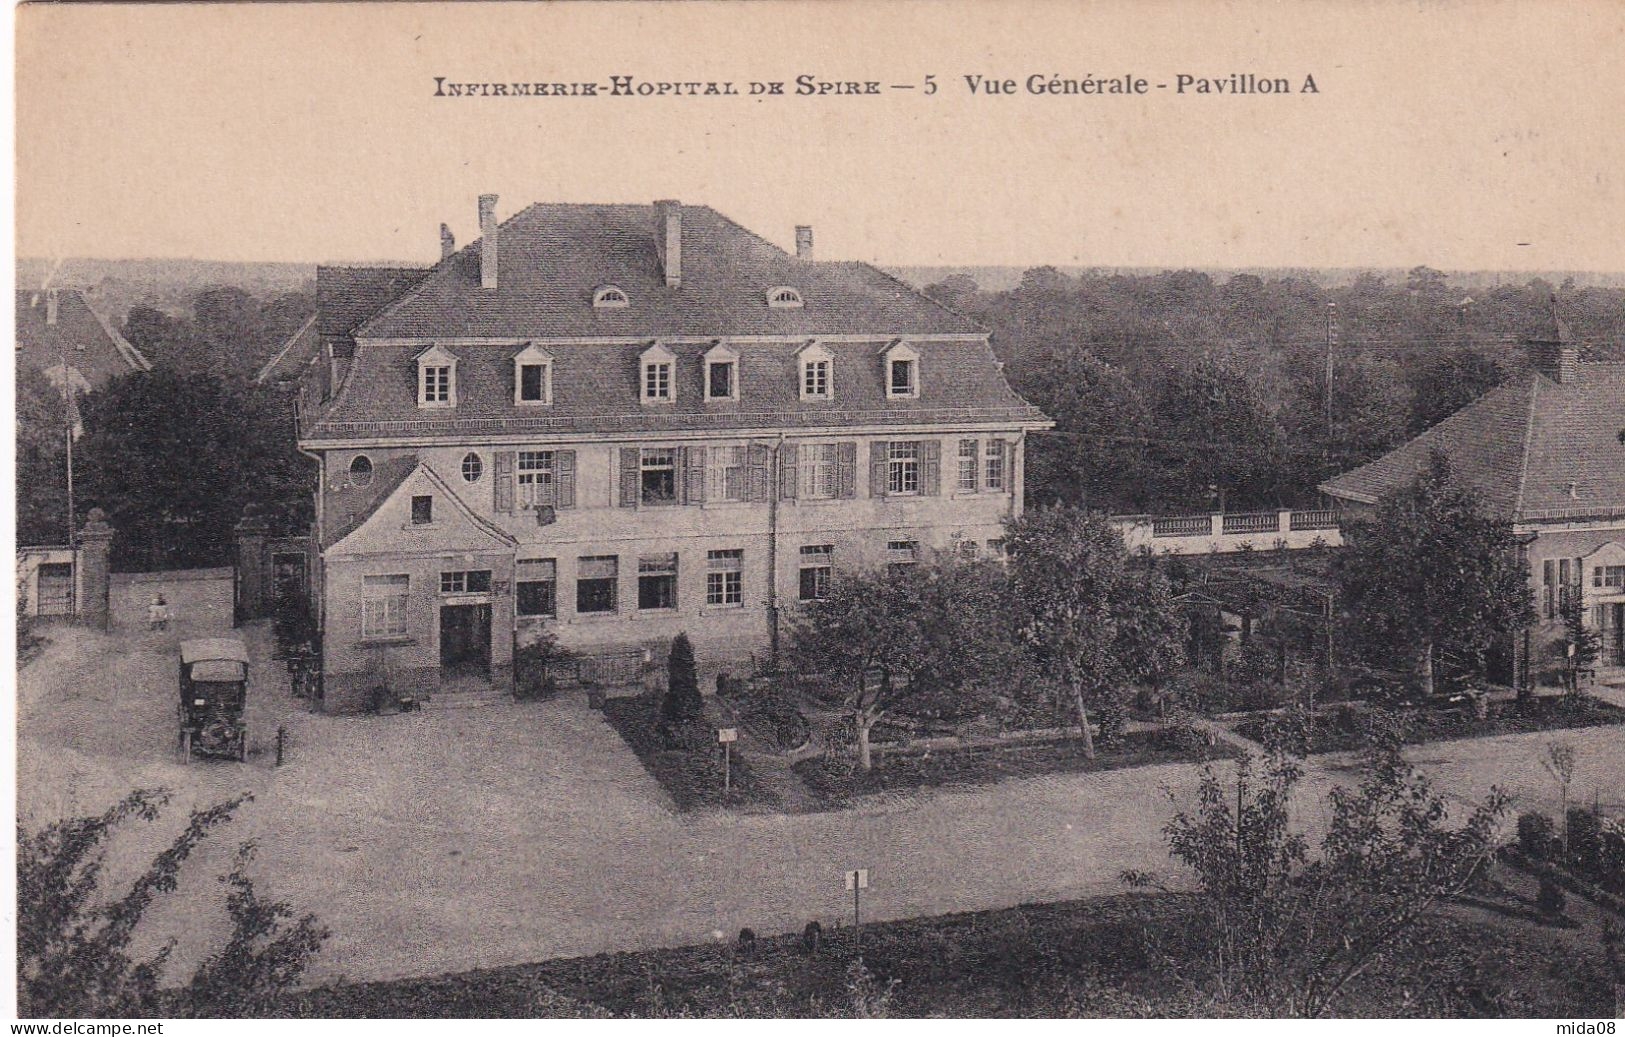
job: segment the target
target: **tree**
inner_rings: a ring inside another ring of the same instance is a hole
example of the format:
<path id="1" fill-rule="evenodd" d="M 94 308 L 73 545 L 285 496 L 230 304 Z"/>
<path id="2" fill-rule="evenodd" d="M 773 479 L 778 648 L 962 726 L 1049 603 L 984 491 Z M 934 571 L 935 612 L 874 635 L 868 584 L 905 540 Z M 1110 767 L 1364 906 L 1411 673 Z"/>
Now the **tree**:
<path id="1" fill-rule="evenodd" d="M 1563 646 L 1565 654 L 1564 671 L 1569 695 L 1578 695 L 1583 676 L 1590 671 L 1602 653 L 1602 634 L 1586 623 L 1586 609 L 1578 587 L 1564 588 L 1559 610 L 1564 628 Z"/>
<path id="2" fill-rule="evenodd" d="M 1185 508 L 1205 508 L 1217 503 L 1221 509 L 1274 506 L 1279 496 L 1277 488 L 1282 450 L 1280 430 L 1259 387 L 1258 372 L 1243 365 L 1237 358 L 1208 355 L 1191 365 L 1166 368 L 1151 402 L 1159 439 L 1152 451 L 1153 471 L 1161 474 L 1164 501 Z"/>
<path id="3" fill-rule="evenodd" d="M 1135 569 L 1118 531 L 1101 514 L 1068 507 L 1047 507 L 1031 511 L 1010 525 L 1007 537 L 1013 606 L 1017 611 L 1020 631 L 1042 671 L 1069 697 L 1081 728 L 1083 750 L 1088 759 L 1095 757 L 1090 708 L 1120 705 L 1132 682 L 1150 680 L 1172 669 L 1182 660 L 1187 633 L 1164 574 L 1148 565 Z"/>
<path id="4" fill-rule="evenodd" d="M 1251 1013 L 1313 1017 L 1324 1015 L 1350 983 L 1417 937 L 1420 923 L 1440 902 L 1466 891 L 1492 863 L 1498 826 L 1509 801 L 1498 789 L 1471 808 L 1462 824 L 1451 827 L 1448 801 L 1403 758 L 1398 729 L 1381 725 L 1372 732 L 1359 786 L 1333 788 L 1328 796 L 1329 822 L 1317 855 L 1311 855 L 1308 837 L 1293 827 L 1294 799 L 1303 771 L 1302 756 L 1287 747 L 1294 738 L 1276 731 L 1262 760 L 1248 756 L 1239 761 L 1232 789 L 1209 767 L 1204 767 L 1195 811 L 1180 810 L 1165 828 L 1172 858 L 1196 873 L 1199 909 L 1190 939 L 1207 953 L 1208 976 L 1221 999 Z M 1156 884 L 1156 877 L 1132 872 L 1124 876 L 1133 885 Z"/>
<path id="5" fill-rule="evenodd" d="M 296 918 L 288 905 L 259 898 L 245 869 L 252 856 L 252 844 L 241 847 L 232 871 L 220 879 L 232 888 L 226 906 L 233 927 L 224 946 L 199 967 L 188 986 L 176 994 L 159 988 L 175 942 L 171 940 L 149 958 L 137 961 L 129 952 L 135 928 L 158 897 L 176 891 L 182 866 L 201 842 L 232 817 L 247 795 L 192 813 L 186 827 L 121 894 L 109 896 L 104 884 L 106 843 L 131 820 L 156 821 L 169 796 L 161 791 L 137 790 L 100 815 L 57 821 L 36 832 L 18 831 L 17 911 L 19 1013 L 26 1017 L 114 1017 L 258 1015 L 293 987 L 329 933 L 310 914 Z"/>
<path id="6" fill-rule="evenodd" d="M 1031 437 L 1026 482 L 1030 503 L 1069 503 L 1119 512 L 1140 509 L 1147 501 L 1144 472 L 1149 454 L 1145 439 L 1151 434 L 1152 418 L 1139 390 L 1122 370 L 1079 350 L 1054 348 L 1028 359 L 1012 371 L 1015 388 L 1057 421 L 1053 432 Z"/>
<path id="7" fill-rule="evenodd" d="M 1408 377 L 1411 394 L 1408 425 L 1409 434 L 1414 436 L 1437 424 L 1487 393 L 1505 380 L 1506 373 L 1499 363 L 1472 350 L 1462 349 L 1431 360 L 1414 369 Z"/>
<path id="8" fill-rule="evenodd" d="M 858 766 L 867 772 L 872 766 L 870 734 L 878 720 L 898 712 L 921 716 L 973 712 L 989 702 L 994 680 L 1009 672 L 1016 644 L 1009 626 L 1002 569 L 988 562 L 961 562 L 947 555 L 927 563 L 897 567 L 891 571 L 865 571 L 837 574 L 825 598 L 809 603 L 793 628 L 790 658 L 799 672 L 817 677 L 812 692 L 839 705 L 848 713 L 856 737 Z"/>
<path id="9" fill-rule="evenodd" d="M 297 451 L 289 402 L 273 390 L 205 375 L 183 375 L 164 368 L 122 376 L 82 400 L 85 434 L 81 441 L 84 507 L 101 506 L 115 528 L 114 565 L 116 569 L 156 569 L 223 564 L 237 523 L 250 503 L 259 507 L 277 530 L 299 531 L 309 523 L 315 465 Z"/>
<path id="10" fill-rule="evenodd" d="M 18 542 L 24 544 L 66 544 L 71 537 L 67 507 L 67 439 L 70 419 L 69 404 L 61 389 L 36 367 L 24 366 L 17 370 L 16 402 L 17 438 L 16 474 Z"/>
<path id="11" fill-rule="evenodd" d="M 1350 614 L 1360 650 L 1373 659 L 1408 658 L 1414 660 L 1416 675 L 1424 696 L 1434 694 L 1436 659 L 1443 648 L 1473 672 L 1482 672 L 1486 652 L 1497 643 L 1504 643 L 1533 618 L 1532 596 L 1509 525 L 1487 514 L 1477 493 L 1452 481 L 1449 460 L 1435 452 L 1428 469 L 1413 483 L 1380 501 L 1373 519 L 1344 526 L 1345 545 L 1334 567 L 1341 602 Z"/>
<path id="12" fill-rule="evenodd" d="M 681 632 L 673 639 L 667 662 L 668 676 L 666 692 L 662 702 L 662 721 L 674 729 L 697 721 L 703 715 L 703 705 L 698 683 L 694 651 L 686 633 Z"/>

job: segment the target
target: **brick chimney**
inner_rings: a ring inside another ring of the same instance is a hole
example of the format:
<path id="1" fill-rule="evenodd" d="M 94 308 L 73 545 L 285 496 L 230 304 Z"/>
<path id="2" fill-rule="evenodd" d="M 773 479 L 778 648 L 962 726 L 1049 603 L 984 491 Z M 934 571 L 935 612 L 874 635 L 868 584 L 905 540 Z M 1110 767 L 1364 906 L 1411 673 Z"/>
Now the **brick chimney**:
<path id="1" fill-rule="evenodd" d="M 659 260 L 667 287 L 676 288 L 681 287 L 682 229 L 682 207 L 678 200 L 661 200 L 654 203 L 656 215 L 656 245 Z"/>
<path id="2" fill-rule="evenodd" d="M 447 224 L 441 223 L 440 228 L 441 260 L 445 260 L 454 254 L 456 248 L 454 236 Z"/>
<path id="3" fill-rule="evenodd" d="M 1574 341 L 1568 325 L 1560 318 L 1555 292 L 1550 299 L 1548 316 L 1539 329 L 1526 342 L 1530 364 L 1535 371 L 1560 384 L 1571 384 L 1578 379 L 1580 366 L 1579 347 Z"/>
<path id="4" fill-rule="evenodd" d="M 799 260 L 813 260 L 813 236 L 812 227 L 808 225 L 798 225 L 795 229 L 795 239 L 796 255 Z"/>
<path id="5" fill-rule="evenodd" d="M 48 290 L 46 294 L 46 326 L 54 326 L 58 323 L 59 305 L 59 298 L 57 290 L 53 288 Z"/>
<path id="6" fill-rule="evenodd" d="M 498 282 L 499 249 L 498 232 L 498 223 L 495 213 L 498 197 L 494 194 L 482 194 L 479 198 L 479 215 L 481 238 L 480 255 L 481 285 L 482 289 L 496 289 Z"/>

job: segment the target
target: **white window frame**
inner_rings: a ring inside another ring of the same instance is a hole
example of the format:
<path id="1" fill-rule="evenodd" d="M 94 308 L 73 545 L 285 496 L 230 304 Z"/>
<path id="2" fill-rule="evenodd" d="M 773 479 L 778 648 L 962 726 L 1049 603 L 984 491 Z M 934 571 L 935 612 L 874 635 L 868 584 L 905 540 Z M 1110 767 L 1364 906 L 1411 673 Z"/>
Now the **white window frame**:
<path id="1" fill-rule="evenodd" d="M 799 290 L 787 285 L 777 285 L 768 289 L 765 294 L 767 304 L 770 308 L 781 309 L 798 309 L 804 307 L 804 300 Z"/>
<path id="2" fill-rule="evenodd" d="M 659 343 L 642 352 L 639 362 L 639 394 L 641 402 L 647 405 L 663 405 L 675 402 L 677 393 L 676 355 Z M 652 384 L 651 373 L 657 366 L 665 366 L 665 395 L 656 395 L 651 393 Z"/>
<path id="3" fill-rule="evenodd" d="M 797 599 L 804 602 L 822 600 L 827 597 L 834 573 L 833 554 L 833 545 L 804 545 L 799 552 L 799 563 L 797 575 Z M 802 577 L 809 571 L 821 572 L 823 576 L 813 575 L 815 587 L 822 581 L 822 592 L 809 597 L 802 593 Z"/>
<path id="4" fill-rule="evenodd" d="M 977 492 L 981 485 L 982 446 L 978 439 L 959 439 L 957 449 L 956 492 L 968 494 Z"/>
<path id="5" fill-rule="evenodd" d="M 409 633 L 408 616 L 410 596 L 410 574 L 379 574 L 362 576 L 361 639 L 372 640 L 404 637 Z M 387 593 L 379 593 L 373 588 L 389 588 Z"/>
<path id="6" fill-rule="evenodd" d="M 552 450 L 521 450 L 515 452 L 514 473 L 515 484 L 514 497 L 515 510 L 533 510 L 540 506 L 556 505 L 557 495 L 557 463 L 556 452 Z M 549 491 L 545 496 L 550 500 L 539 500 L 538 491 L 545 486 Z"/>
<path id="7" fill-rule="evenodd" d="M 706 479 L 705 500 L 709 502 L 742 502 L 748 499 L 748 447 L 743 444 L 708 446 L 705 469 Z M 729 471 L 736 472 L 730 486 L 728 475 Z"/>
<path id="8" fill-rule="evenodd" d="M 417 371 L 417 400 L 419 408 L 430 409 L 451 409 L 458 405 L 457 357 L 438 345 L 434 345 L 416 357 Z M 430 381 L 430 371 L 445 371 L 445 399 L 430 399 L 429 393 Z"/>
<path id="9" fill-rule="evenodd" d="M 983 489 L 990 493 L 1008 493 L 1014 446 L 1007 441 L 995 439 L 989 439 L 984 448 L 985 459 L 982 474 Z"/>
<path id="10" fill-rule="evenodd" d="M 887 399 L 909 399 L 918 398 L 921 392 L 922 374 L 920 353 L 905 342 L 898 341 L 885 351 L 882 375 Z M 905 389 L 900 391 L 894 388 L 892 377 L 894 364 L 908 362 L 911 374 L 910 385 Z"/>
<path id="11" fill-rule="evenodd" d="M 516 406 L 547 406 L 553 403 L 553 356 L 533 343 L 515 355 L 513 359 L 513 400 Z M 534 400 L 524 399 L 522 394 L 523 384 L 523 369 L 529 366 L 536 366 L 542 368 L 541 381 L 541 398 Z"/>
<path id="12" fill-rule="evenodd" d="M 743 608 L 743 582 L 744 554 L 743 549 L 723 549 L 707 551 L 706 594 L 706 606 L 714 608 Z"/>
<path id="13" fill-rule="evenodd" d="M 915 440 L 889 441 L 887 461 L 887 496 L 919 495 L 921 491 L 922 468 L 921 441 Z M 908 485 L 912 477 L 912 486 Z"/>
<path id="14" fill-rule="evenodd" d="M 808 442 L 800 445 L 797 451 L 798 485 L 798 498 L 804 500 L 830 500 L 840 496 L 840 483 L 841 444 L 836 442 Z"/>
<path id="15" fill-rule="evenodd" d="M 629 307 L 629 297 L 625 290 L 614 284 L 608 284 L 598 287 L 594 292 L 592 302 L 593 307 L 599 309 L 620 309 Z"/>
<path id="16" fill-rule="evenodd" d="M 736 401 L 740 398 L 739 357 L 738 352 L 719 342 L 704 354 L 704 398 L 706 402 L 727 401 Z M 731 366 L 729 381 L 729 392 L 722 395 L 713 395 L 713 371 L 718 366 Z"/>
<path id="17" fill-rule="evenodd" d="M 798 355 L 797 373 L 798 377 L 798 395 L 801 400 L 833 400 L 835 391 L 834 380 L 834 358 L 830 351 L 815 342 L 801 351 Z M 824 364 L 823 393 L 809 391 L 811 368 L 817 364 Z"/>

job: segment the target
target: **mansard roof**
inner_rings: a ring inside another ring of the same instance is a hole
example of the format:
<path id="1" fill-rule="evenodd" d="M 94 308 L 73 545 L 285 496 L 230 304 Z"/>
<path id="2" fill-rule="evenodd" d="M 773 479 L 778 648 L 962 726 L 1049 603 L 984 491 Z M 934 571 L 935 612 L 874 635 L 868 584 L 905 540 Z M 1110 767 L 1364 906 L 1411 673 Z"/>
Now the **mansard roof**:
<path id="1" fill-rule="evenodd" d="M 1625 514 L 1625 369 L 1625 363 L 1579 363 L 1576 378 L 1559 382 L 1539 372 L 1524 372 L 1385 456 L 1321 484 L 1321 489 L 1333 497 L 1369 504 L 1414 481 L 1436 450 L 1450 459 L 1455 476 L 1478 491 L 1493 515 L 1518 523 Z"/>

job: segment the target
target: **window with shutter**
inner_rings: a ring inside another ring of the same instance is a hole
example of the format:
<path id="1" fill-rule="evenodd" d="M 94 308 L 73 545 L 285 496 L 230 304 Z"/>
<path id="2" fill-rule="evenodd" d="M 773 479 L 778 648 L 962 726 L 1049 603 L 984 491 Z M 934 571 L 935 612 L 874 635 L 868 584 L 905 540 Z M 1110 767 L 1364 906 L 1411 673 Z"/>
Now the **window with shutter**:
<path id="1" fill-rule="evenodd" d="M 748 499 L 753 502 L 767 502 L 770 498 L 771 489 L 770 478 L 770 449 L 764 444 L 750 444 L 747 450 L 747 477 Z"/>
<path id="2" fill-rule="evenodd" d="M 921 470 L 919 491 L 922 495 L 933 496 L 940 494 L 941 484 L 941 440 L 925 440 L 920 443 Z"/>
<path id="3" fill-rule="evenodd" d="M 560 450 L 555 452 L 555 460 L 557 480 L 557 506 L 561 508 L 573 508 L 576 504 L 576 452 L 572 450 Z"/>
<path id="4" fill-rule="evenodd" d="M 873 441 L 870 445 L 870 460 L 869 493 L 870 497 L 882 497 L 888 494 L 888 469 L 891 445 L 888 441 Z"/>
<path id="5" fill-rule="evenodd" d="M 844 499 L 855 498 L 857 444 L 853 442 L 838 443 L 837 481 L 838 479 L 837 496 Z"/>
<path id="6" fill-rule="evenodd" d="M 498 451 L 493 456 L 495 468 L 493 478 L 493 508 L 498 513 L 512 513 L 514 509 L 514 489 L 515 451 Z"/>
<path id="7" fill-rule="evenodd" d="M 793 500 L 797 497 L 799 475 L 798 470 L 798 445 L 794 443 L 783 443 L 779 449 L 780 478 L 779 493 L 780 499 Z"/>
<path id="8" fill-rule="evenodd" d="M 619 506 L 624 507 L 637 507 L 639 495 L 640 462 L 641 450 L 635 447 L 622 447 L 619 452 Z"/>

